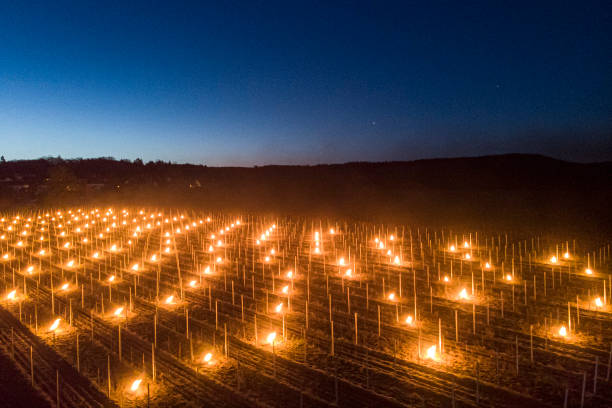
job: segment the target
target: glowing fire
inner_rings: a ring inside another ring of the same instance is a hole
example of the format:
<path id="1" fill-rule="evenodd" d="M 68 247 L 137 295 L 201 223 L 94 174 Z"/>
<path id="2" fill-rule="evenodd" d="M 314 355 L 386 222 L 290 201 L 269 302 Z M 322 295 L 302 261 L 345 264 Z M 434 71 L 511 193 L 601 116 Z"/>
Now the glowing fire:
<path id="1" fill-rule="evenodd" d="M 394 264 L 396 265 L 400 265 L 401 263 L 399 256 L 395 256 L 394 260 Z"/>
<path id="2" fill-rule="evenodd" d="M 347 269 L 345 273 L 345 276 L 350 278 L 351 276 L 352 278 L 352 271 L 351 269 Z"/>
<path id="3" fill-rule="evenodd" d="M 567 330 L 565 326 L 563 324 L 558 331 L 559 336 L 564 337 L 568 336 L 567 335 Z"/>
<path id="4" fill-rule="evenodd" d="M 57 318 L 52 324 L 49 328 L 48 331 L 51 332 L 55 331 L 59 326 L 61 319 L 62 318 Z"/>
<path id="5" fill-rule="evenodd" d="M 173 301 L 174 297 L 175 296 L 171 295 L 167 297 L 165 301 L 166 304 L 171 304 Z"/>
<path id="6" fill-rule="evenodd" d="M 344 266 L 345 265 L 345 261 L 344 257 L 341 257 L 338 262 L 338 263 L 340 266 Z"/>
<path id="7" fill-rule="evenodd" d="M 15 300 L 16 296 L 16 290 L 13 290 L 7 294 L 6 299 L 9 300 Z"/>
<path id="8" fill-rule="evenodd" d="M 275 308 L 276 313 L 281 313 L 283 308 L 283 304 L 282 302 L 278 304 Z"/>
<path id="9" fill-rule="evenodd" d="M 603 307 L 603 303 L 600 297 L 597 297 L 595 300 L 595 305 L 600 308 Z"/>
<path id="10" fill-rule="evenodd" d="M 433 360 L 437 360 L 437 349 L 436 345 L 431 345 L 426 351 L 426 358 Z"/>
<path id="11" fill-rule="evenodd" d="M 455 246 L 453 245 L 450 246 L 450 251 L 453 252 L 456 250 Z"/>
<path id="12" fill-rule="evenodd" d="M 267 343 L 269 344 L 273 344 L 275 340 L 277 335 L 276 332 L 272 332 L 270 333 L 269 333 L 266 339 Z"/>
<path id="13" fill-rule="evenodd" d="M 506 280 L 508 281 L 512 281 L 512 275 L 508 274 L 506 276 Z"/>
<path id="14" fill-rule="evenodd" d="M 130 268 L 134 271 L 138 271 L 139 269 L 139 264 L 137 263 L 135 264 Z"/>
<path id="15" fill-rule="evenodd" d="M 552 256 L 550 259 L 550 262 L 554 264 L 557 263 L 557 258 L 556 256 Z"/>
<path id="16" fill-rule="evenodd" d="M 115 275 L 111 275 L 108 279 L 109 284 L 110 283 L 114 282 L 115 278 Z"/>
<path id="17" fill-rule="evenodd" d="M 139 388 L 142 381 L 142 379 L 136 379 L 132 384 L 130 388 L 130 389 L 132 392 L 136 392 Z"/>
<path id="18" fill-rule="evenodd" d="M 197 283 L 196 280 L 192 280 L 191 282 L 190 280 L 189 286 L 193 288 L 196 287 Z"/>
<path id="19" fill-rule="evenodd" d="M 565 252 L 563 256 L 565 259 L 569 259 L 570 257 L 570 256 L 569 252 Z"/>
<path id="20" fill-rule="evenodd" d="M 114 315 L 116 316 L 120 316 L 122 313 L 124 309 L 123 307 L 119 307 L 114 311 Z"/>
<path id="21" fill-rule="evenodd" d="M 410 314 L 408 317 L 407 315 L 406 321 L 405 319 L 406 324 L 411 326 L 412 324 L 413 326 L 414 321 L 412 316 Z"/>
<path id="22" fill-rule="evenodd" d="M 491 267 L 490 263 L 488 262 L 486 262 L 485 267 L 486 269 L 490 269 Z"/>
<path id="23" fill-rule="evenodd" d="M 287 285 L 282 288 L 282 293 L 284 294 L 288 294 L 289 290 L 289 286 Z"/>
<path id="24" fill-rule="evenodd" d="M 393 292 L 388 295 L 388 300 L 390 301 L 394 301 L 395 299 L 395 292 L 394 294 Z"/>
<path id="25" fill-rule="evenodd" d="M 588 267 L 585 271 L 586 274 L 588 275 L 592 275 L 593 273 L 593 271 L 589 268 Z"/>
<path id="26" fill-rule="evenodd" d="M 469 297 L 466 289 L 464 287 L 459 293 L 458 295 L 459 299 L 465 300 L 469 299 Z"/>
<path id="27" fill-rule="evenodd" d="M 212 353 L 209 352 L 204 355 L 203 360 L 206 363 L 211 364 L 212 362 Z"/>

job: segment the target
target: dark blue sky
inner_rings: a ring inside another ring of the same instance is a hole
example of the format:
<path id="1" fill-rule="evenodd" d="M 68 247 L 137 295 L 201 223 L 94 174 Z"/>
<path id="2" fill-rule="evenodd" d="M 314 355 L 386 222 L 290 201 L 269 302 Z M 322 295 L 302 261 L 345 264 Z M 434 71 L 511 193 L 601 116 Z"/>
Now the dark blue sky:
<path id="1" fill-rule="evenodd" d="M 109 156 L 224 165 L 343 162 L 357 160 L 406 160 L 422 158 L 519 152 L 540 153 L 579 161 L 612 160 L 612 7 L 610 2 L 397 2 L 374 1 L 362 2 L 171 2 L 1 1 L 0 6 L 0 152 L 8 159 L 61 155 L 65 157 Z"/>

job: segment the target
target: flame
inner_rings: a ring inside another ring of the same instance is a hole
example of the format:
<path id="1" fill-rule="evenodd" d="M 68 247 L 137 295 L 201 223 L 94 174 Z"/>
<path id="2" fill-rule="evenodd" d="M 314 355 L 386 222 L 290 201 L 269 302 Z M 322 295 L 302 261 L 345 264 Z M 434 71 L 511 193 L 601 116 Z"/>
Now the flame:
<path id="1" fill-rule="evenodd" d="M 277 335 L 276 332 L 272 332 L 270 333 L 269 333 L 266 339 L 267 343 L 269 344 L 273 344 L 275 340 Z"/>
<path id="2" fill-rule="evenodd" d="M 391 301 L 395 301 L 395 292 L 394 294 L 393 292 L 388 295 L 388 300 Z"/>
<path id="3" fill-rule="evenodd" d="M 506 276 L 506 280 L 508 281 L 512 281 L 512 275 L 508 274 Z"/>
<path id="4" fill-rule="evenodd" d="M 66 265 L 68 266 L 66 267 L 70 267 L 74 266 L 74 260 L 70 260 Z"/>
<path id="5" fill-rule="evenodd" d="M 338 263 L 340 266 L 344 266 L 345 265 L 345 261 L 344 257 L 341 257 L 338 262 Z"/>
<path id="6" fill-rule="evenodd" d="M 465 288 L 463 288 L 459 293 L 458 295 L 459 299 L 465 300 L 469 299 L 469 297 Z"/>
<path id="7" fill-rule="evenodd" d="M 413 318 L 410 314 L 408 317 L 407 315 L 406 321 L 405 319 L 406 324 L 411 326 L 414 323 Z"/>
<path id="8" fill-rule="evenodd" d="M 12 290 L 12 291 L 8 293 L 6 297 L 8 301 L 9 300 L 15 300 L 16 296 L 16 290 Z"/>
<path id="9" fill-rule="evenodd" d="M 284 294 L 288 294 L 289 290 L 289 286 L 287 285 L 282 288 L 282 293 Z"/>
<path id="10" fill-rule="evenodd" d="M 595 305 L 600 308 L 603 307 L 603 303 L 600 297 L 597 297 L 595 300 Z"/>
<path id="11" fill-rule="evenodd" d="M 282 313 L 283 305 L 282 301 L 281 303 L 278 304 L 275 308 L 276 313 Z"/>
<path id="12" fill-rule="evenodd" d="M 437 355 L 437 349 L 436 345 L 431 345 L 426 351 L 426 358 L 433 360 L 437 360 L 438 356 Z"/>
<path id="13" fill-rule="evenodd" d="M 352 269 L 347 269 L 345 273 L 345 276 L 350 278 L 351 276 L 352 278 Z"/>
<path id="14" fill-rule="evenodd" d="M 62 318 L 57 318 L 52 324 L 49 328 L 48 332 L 49 331 L 51 332 L 56 330 L 59 326 L 61 319 Z"/>
<path id="15" fill-rule="evenodd" d="M 558 331 L 559 336 L 564 337 L 568 336 L 567 335 L 567 330 L 565 326 L 563 324 Z"/>
<path id="16" fill-rule="evenodd" d="M 565 259 L 569 259 L 570 255 L 569 252 L 565 252 L 563 256 Z"/>
<path id="17" fill-rule="evenodd" d="M 211 364 L 212 362 L 212 353 L 209 352 L 204 355 L 203 360 L 206 363 Z"/>
<path id="18" fill-rule="evenodd" d="M 470 245 L 469 244 L 466 240 L 464 243 L 464 248 L 469 248 Z"/>
<path id="19" fill-rule="evenodd" d="M 485 267 L 486 269 L 490 269 L 491 267 L 490 263 L 488 262 L 486 262 Z"/>
<path id="20" fill-rule="evenodd" d="M 116 316 L 120 316 L 124 309 L 123 307 L 119 307 L 114 311 L 114 315 Z"/>
<path id="21" fill-rule="evenodd" d="M 151 262 L 156 262 L 157 260 L 157 255 L 155 254 L 153 254 L 150 259 Z"/>
<path id="22" fill-rule="evenodd" d="M 443 282 L 449 282 L 449 277 L 448 276 L 444 276 L 443 280 L 445 281 Z"/>
<path id="23" fill-rule="evenodd" d="M 69 288 L 69 284 L 68 283 L 64 283 L 61 287 L 60 289 L 64 291 L 65 291 Z"/>
<path id="24" fill-rule="evenodd" d="M 593 273 L 593 271 L 589 268 L 588 267 L 585 271 L 586 274 L 588 275 L 592 275 Z"/>
<path id="25" fill-rule="evenodd" d="M 94 252 L 92 256 L 92 257 L 96 259 L 99 258 L 99 252 Z"/>
<path id="26" fill-rule="evenodd" d="M 293 279 L 293 271 L 288 271 L 286 275 L 288 279 Z"/>
<path id="27" fill-rule="evenodd" d="M 550 262 L 554 264 L 557 263 L 557 258 L 556 256 L 552 256 L 550 259 Z"/>
<path id="28" fill-rule="evenodd" d="M 398 265 L 402 264 L 401 263 L 399 256 L 395 256 L 394 260 L 394 264 Z"/>
<path id="29" fill-rule="evenodd" d="M 112 283 L 115 279 L 115 275 L 111 275 L 108 279 L 108 282 Z"/>
<path id="30" fill-rule="evenodd" d="M 190 280 L 189 286 L 192 287 L 196 287 L 197 283 L 196 280 L 192 280 L 191 282 Z"/>
<path id="31" fill-rule="evenodd" d="M 456 250 L 455 246 L 453 245 L 450 246 L 450 251 L 453 252 Z"/>
<path id="32" fill-rule="evenodd" d="M 142 379 L 136 379 L 132 384 L 130 388 L 130 389 L 132 392 L 136 392 L 140 386 Z"/>
<path id="33" fill-rule="evenodd" d="M 165 303 L 167 304 L 171 304 L 173 301 L 174 297 L 175 296 L 171 295 L 169 296 L 165 299 Z"/>
<path id="34" fill-rule="evenodd" d="M 468 253 L 465 254 L 465 259 L 468 260 L 472 259 L 471 258 L 471 255 Z"/>

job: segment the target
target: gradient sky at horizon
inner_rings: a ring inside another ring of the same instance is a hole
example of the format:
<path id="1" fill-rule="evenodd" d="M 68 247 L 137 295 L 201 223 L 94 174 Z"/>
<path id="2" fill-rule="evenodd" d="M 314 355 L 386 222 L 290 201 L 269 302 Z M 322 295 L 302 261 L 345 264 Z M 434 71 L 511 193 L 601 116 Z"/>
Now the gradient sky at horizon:
<path id="1" fill-rule="evenodd" d="M 7 160 L 47 156 L 136 158 L 217 165 L 308 164 L 466 156 L 515 152 L 543 154 L 576 161 L 612 161 L 612 5 L 608 2 L 289 2 L 91 2 L 0 1 L 0 152 Z"/>

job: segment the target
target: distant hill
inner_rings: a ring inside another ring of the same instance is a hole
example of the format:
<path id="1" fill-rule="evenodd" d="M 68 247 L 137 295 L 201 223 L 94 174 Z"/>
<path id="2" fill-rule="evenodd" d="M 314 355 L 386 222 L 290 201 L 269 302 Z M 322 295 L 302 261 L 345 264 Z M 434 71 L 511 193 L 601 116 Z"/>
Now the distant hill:
<path id="1" fill-rule="evenodd" d="M 474 226 L 502 225 L 515 227 L 546 226 L 553 228 L 584 228 L 606 232 L 611 231 L 612 217 L 609 207 L 612 197 L 612 162 L 581 164 L 535 155 L 511 154 L 484 157 L 419 160 L 407 162 L 357 162 L 341 164 L 306 166 L 216 167 L 158 162 L 118 161 L 111 158 L 65 160 L 55 158 L 24 161 L 11 161 L 0 164 L 0 204 L 3 208 L 26 205 L 41 206 L 81 205 L 92 202 L 164 206 L 189 206 L 236 212 L 247 211 L 293 214 L 351 217 L 389 222 L 450 225 L 468 224 Z"/>

